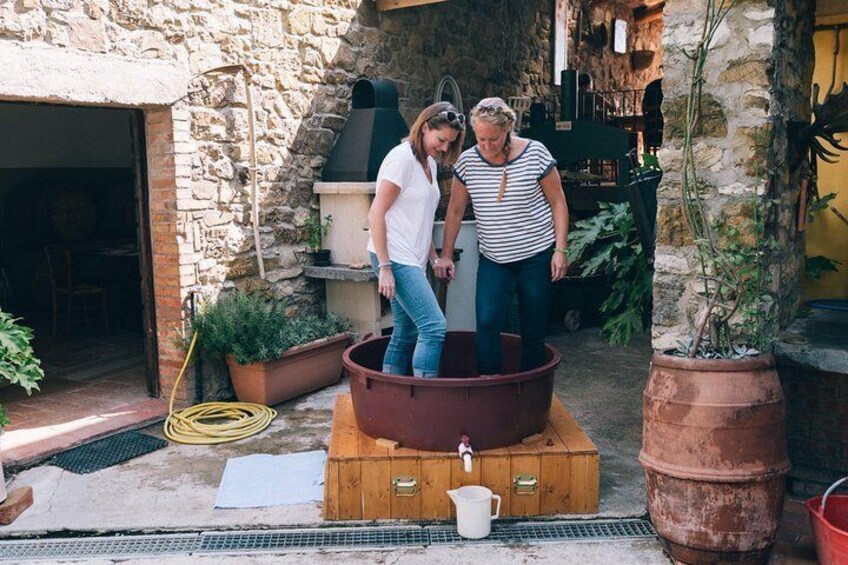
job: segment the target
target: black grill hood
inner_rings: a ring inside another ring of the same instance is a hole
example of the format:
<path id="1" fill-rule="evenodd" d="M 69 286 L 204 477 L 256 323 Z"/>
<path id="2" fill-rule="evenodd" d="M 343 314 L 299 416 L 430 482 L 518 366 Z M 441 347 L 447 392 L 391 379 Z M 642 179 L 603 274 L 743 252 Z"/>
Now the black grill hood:
<path id="1" fill-rule="evenodd" d="M 352 91 L 352 109 L 344 127 L 325 164 L 321 179 L 326 182 L 366 182 L 375 181 L 382 161 L 386 154 L 408 135 L 408 128 L 398 109 L 398 94 L 394 85 L 386 81 L 366 79 L 359 79 L 354 85 Z"/>

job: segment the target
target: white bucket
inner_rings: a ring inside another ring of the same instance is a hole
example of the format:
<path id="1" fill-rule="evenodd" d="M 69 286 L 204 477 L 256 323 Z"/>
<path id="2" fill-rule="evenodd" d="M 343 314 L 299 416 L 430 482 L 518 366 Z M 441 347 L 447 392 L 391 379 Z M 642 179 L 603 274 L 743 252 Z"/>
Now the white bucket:
<path id="1" fill-rule="evenodd" d="M 457 530 L 460 536 L 470 539 L 479 539 L 487 537 L 491 531 L 491 521 L 498 518 L 501 505 L 501 496 L 494 494 L 488 488 L 481 486 L 463 486 L 458 489 L 446 491 L 455 504 L 457 513 Z M 497 499 L 497 506 L 494 514 L 491 514 L 491 504 L 493 499 Z"/>

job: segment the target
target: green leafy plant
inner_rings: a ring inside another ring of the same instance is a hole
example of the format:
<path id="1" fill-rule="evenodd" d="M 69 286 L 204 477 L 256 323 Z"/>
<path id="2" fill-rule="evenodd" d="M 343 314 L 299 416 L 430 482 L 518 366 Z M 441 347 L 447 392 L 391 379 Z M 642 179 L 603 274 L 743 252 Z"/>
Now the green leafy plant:
<path id="1" fill-rule="evenodd" d="M 652 272 L 636 232 L 633 215 L 629 203 L 600 203 L 600 212 L 590 218 L 577 222 L 569 234 L 569 261 L 579 267 L 580 276 L 587 277 L 603 271 L 610 283 L 611 292 L 600 308 L 604 320 L 602 331 L 610 344 L 627 345 L 634 335 L 646 331 L 650 325 L 650 318 L 652 291 Z"/>
<path id="2" fill-rule="evenodd" d="M 838 272 L 839 270 L 837 266 L 842 264 L 841 262 L 822 255 L 816 255 L 818 256 L 805 257 L 805 268 L 807 276 L 812 279 L 817 280 L 821 278 L 825 274 L 829 272 Z"/>
<path id="3" fill-rule="evenodd" d="M 684 52 L 692 63 L 683 132 L 683 172 L 681 186 L 682 208 L 685 222 L 696 248 L 702 290 L 696 295 L 703 303 L 691 339 L 680 343 L 676 355 L 704 358 L 739 358 L 757 355 L 773 338 L 777 330 L 772 313 L 773 299 L 767 289 L 770 281 L 766 254 L 776 243 L 765 235 L 765 215 L 771 203 L 764 198 L 756 197 L 737 203 L 737 210 L 732 220 L 711 214 L 705 201 L 710 197 L 710 186 L 698 177 L 693 139 L 701 121 L 701 93 L 706 80 L 705 69 L 712 42 L 726 15 L 735 4 L 735 0 L 708 0 L 701 39 L 692 52 Z"/>
<path id="4" fill-rule="evenodd" d="M 662 172 L 658 157 L 655 155 L 647 153 L 643 153 L 642 156 L 642 164 L 637 170 L 638 173 L 645 174 L 660 172 Z"/>
<path id="5" fill-rule="evenodd" d="M 309 230 L 309 236 L 308 243 L 310 250 L 314 252 L 321 249 L 322 241 L 326 236 L 332 223 L 332 215 L 327 215 L 322 219 L 318 216 L 310 216 L 306 221 L 306 225 Z"/>
<path id="6" fill-rule="evenodd" d="M 349 331 L 351 326 L 346 320 L 333 314 L 322 316 L 307 314 L 294 317 L 286 315 L 286 302 L 278 299 L 267 299 L 258 293 L 250 293 L 239 291 L 233 294 L 221 296 L 217 301 L 204 307 L 194 319 L 193 326 L 197 333 L 200 346 L 214 356 L 234 355 L 240 365 L 280 358 L 286 349 L 322 338 Z"/>
<path id="7" fill-rule="evenodd" d="M 39 390 L 38 382 L 44 377 L 44 373 L 40 365 L 40 361 L 35 357 L 31 342 L 34 334 L 30 328 L 18 323 L 21 318 L 15 318 L 9 313 L 0 311 L 0 381 L 21 386 L 29 396 L 33 390 Z M 0 404 L 0 427 L 10 424 L 5 408 Z"/>

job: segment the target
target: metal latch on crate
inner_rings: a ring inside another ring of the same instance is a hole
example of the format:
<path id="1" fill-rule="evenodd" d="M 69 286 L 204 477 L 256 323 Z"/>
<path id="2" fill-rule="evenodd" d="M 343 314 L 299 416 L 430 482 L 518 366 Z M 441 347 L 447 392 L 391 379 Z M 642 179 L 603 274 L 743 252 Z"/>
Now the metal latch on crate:
<path id="1" fill-rule="evenodd" d="M 515 495 L 531 495 L 535 493 L 538 487 L 538 482 L 536 477 L 531 474 L 517 474 L 513 479 L 513 490 Z"/>
<path id="2" fill-rule="evenodd" d="M 417 480 L 411 476 L 397 476 L 392 479 L 392 485 L 395 496 L 413 496 L 417 493 L 418 485 Z"/>

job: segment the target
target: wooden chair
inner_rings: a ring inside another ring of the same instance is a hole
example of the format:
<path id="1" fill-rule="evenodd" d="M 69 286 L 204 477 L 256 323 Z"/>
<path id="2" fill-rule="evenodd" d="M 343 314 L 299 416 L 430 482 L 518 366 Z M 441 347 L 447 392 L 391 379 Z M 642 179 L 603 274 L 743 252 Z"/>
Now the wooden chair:
<path id="1" fill-rule="evenodd" d="M 99 318 L 104 332 L 109 334 L 108 299 L 107 289 L 96 285 L 75 283 L 73 269 L 72 253 L 69 248 L 46 246 L 44 250 L 46 257 L 51 286 L 52 312 L 52 329 L 55 336 L 58 331 L 59 309 L 59 297 L 65 297 L 65 331 L 70 331 L 73 322 L 88 322 Z M 98 317 L 92 317 L 88 314 L 93 310 L 97 311 Z M 80 315 L 75 320 L 75 313 Z"/>

